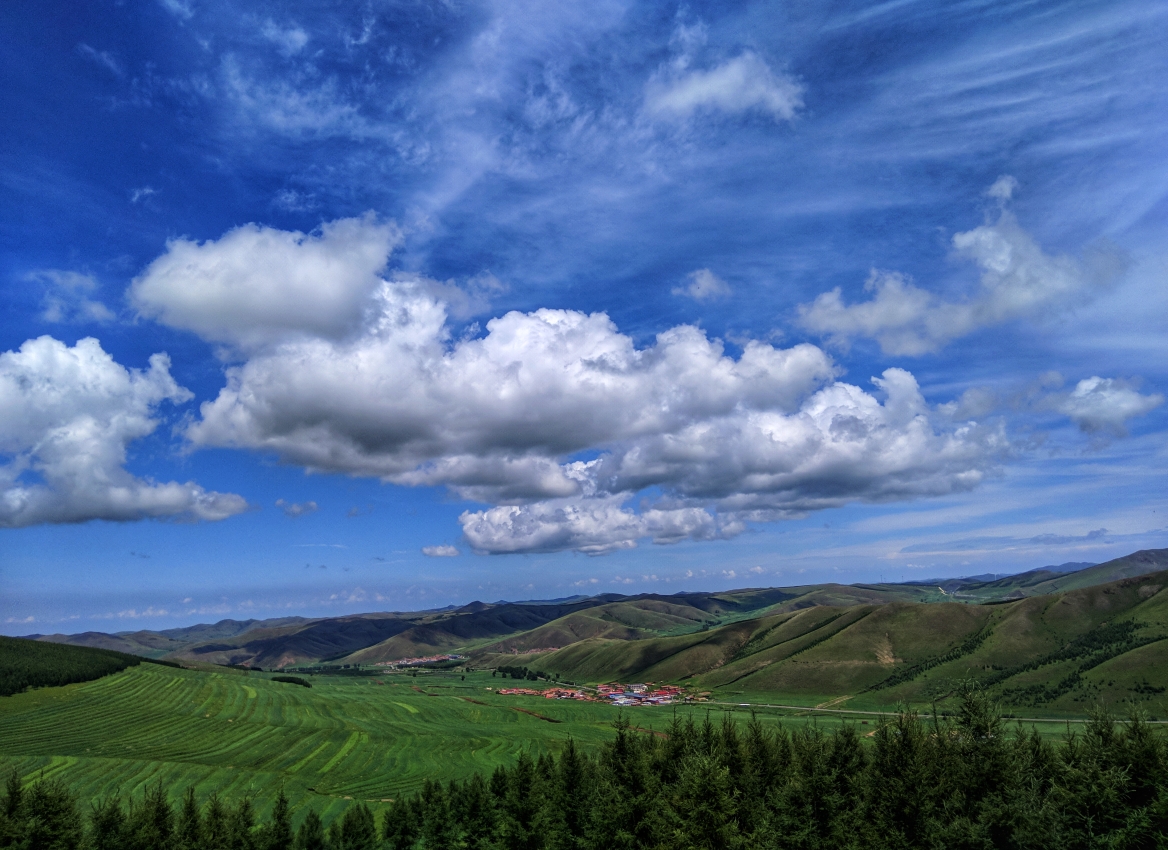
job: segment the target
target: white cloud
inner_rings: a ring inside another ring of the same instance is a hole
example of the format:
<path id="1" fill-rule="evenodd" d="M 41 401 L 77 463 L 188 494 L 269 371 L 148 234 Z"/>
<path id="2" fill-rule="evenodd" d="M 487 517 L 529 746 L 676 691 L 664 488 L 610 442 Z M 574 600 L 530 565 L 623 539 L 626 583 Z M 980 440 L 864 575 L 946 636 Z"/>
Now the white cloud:
<path id="1" fill-rule="evenodd" d="M 951 493 L 975 487 L 997 460 L 1010 449 L 1001 431 L 969 424 L 947 431 L 936 428 L 912 375 L 892 368 L 874 381 L 887 397 L 883 404 L 857 387 L 836 382 L 811 395 L 796 412 L 738 411 L 693 423 L 673 431 L 627 440 L 582 469 L 582 494 L 573 497 L 464 513 L 460 518 L 465 536 L 477 550 L 486 552 L 541 551 L 568 548 L 595 554 L 633 546 L 644 537 L 660 543 L 730 537 L 742 532 L 749 521 L 772 521 L 857 500 L 882 502 Z M 629 502 L 645 487 L 662 488 L 668 496 L 635 512 Z"/>
<path id="2" fill-rule="evenodd" d="M 434 545 L 422 547 L 422 553 L 429 557 L 454 557 L 460 554 L 459 550 L 454 545 Z"/>
<path id="3" fill-rule="evenodd" d="M 708 269 L 699 269 L 687 275 L 688 285 L 683 287 L 676 287 L 672 289 L 672 294 L 680 296 L 687 296 L 697 301 L 702 302 L 728 297 L 731 293 L 731 289 L 727 283 Z"/>
<path id="4" fill-rule="evenodd" d="M 1010 175 L 1002 175 L 986 191 L 986 195 L 1002 202 L 1010 200 L 1017 189 L 1019 185 L 1017 179 Z"/>
<path id="5" fill-rule="evenodd" d="M 243 130 L 260 127 L 295 136 L 344 136 L 364 140 L 389 141 L 388 129 L 367 120 L 360 109 L 343 95 L 344 86 L 334 78 L 319 79 L 316 73 L 308 72 L 285 78 L 269 78 L 264 75 L 250 76 L 239 64 L 235 56 L 229 55 L 222 60 L 220 71 L 221 84 L 228 103 L 237 111 L 236 126 Z"/>
<path id="6" fill-rule="evenodd" d="M 465 512 L 460 517 L 464 535 L 475 550 L 486 553 L 549 552 L 569 549 L 589 554 L 599 554 L 635 547 L 640 539 L 650 538 L 656 543 L 673 543 L 688 539 L 713 539 L 724 535 L 717 518 L 701 508 L 650 509 L 638 514 L 624 505 L 629 495 L 549 500 L 526 505 L 504 505 L 477 512 Z"/>
<path id="7" fill-rule="evenodd" d="M 1050 257 L 1020 225 L 1010 211 L 1002 209 L 996 222 L 953 235 L 952 244 L 956 254 L 975 263 L 981 269 L 980 290 L 964 301 L 946 302 L 899 273 L 872 271 L 864 289 L 875 294 L 869 301 L 845 305 L 839 287 L 817 297 L 813 303 L 799 307 L 799 321 L 805 328 L 845 345 L 851 338 L 864 337 L 876 340 L 886 354 L 917 355 L 937 350 L 950 341 L 982 328 L 1021 318 L 1042 316 L 1078 303 L 1115 276 L 1119 265 L 1117 258 L 1098 251 L 1092 267 L 1067 256 Z M 989 192 L 1004 201 L 1013 190 L 1012 178 L 1002 177 Z"/>
<path id="8" fill-rule="evenodd" d="M 0 353 L 0 490 L 0 527 L 19 527 L 45 523 L 71 523 L 99 519 L 123 521 L 154 517 L 175 517 L 210 520 L 223 519 L 248 508 L 240 496 L 206 491 L 195 483 L 157 483 L 136 478 L 124 469 L 128 444 L 155 431 L 158 422 L 153 413 L 164 400 L 182 404 L 192 396 L 172 379 L 166 354 L 153 354 L 148 370 L 127 369 L 114 361 L 96 339 L 85 338 L 72 347 L 47 336 L 25 342 L 19 350 Z"/>
<path id="9" fill-rule="evenodd" d="M 1055 409 L 1071 418 L 1083 431 L 1090 433 L 1105 432 L 1120 436 L 1126 433 L 1126 420 L 1146 414 L 1164 402 L 1164 396 L 1160 394 L 1143 395 L 1125 381 L 1094 376 L 1078 382 L 1074 390 L 1054 402 Z"/>
<path id="10" fill-rule="evenodd" d="M 118 77 L 123 77 L 125 73 L 117 59 L 110 53 L 106 51 L 99 51 L 87 44 L 83 43 L 79 43 L 76 48 L 78 53 L 85 58 L 99 66 L 104 68 L 113 74 Z"/>
<path id="11" fill-rule="evenodd" d="M 275 503 L 276 507 L 280 508 L 285 515 L 291 518 L 296 518 L 319 510 L 316 501 L 308 501 L 301 503 L 290 503 L 282 499 L 278 499 Z"/>
<path id="12" fill-rule="evenodd" d="M 185 239 L 171 239 L 164 254 L 150 264 L 131 284 L 129 297 L 140 313 L 172 326 L 190 330 L 211 341 L 254 347 L 301 334 L 337 338 L 357 326 L 369 297 L 380 282 L 378 275 L 401 237 L 397 228 L 368 216 L 339 220 L 322 225 L 319 233 L 288 232 L 251 224 L 235 228 L 218 240 L 199 243 Z"/>
<path id="13" fill-rule="evenodd" d="M 648 113 L 659 117 L 685 119 L 700 111 L 718 111 L 730 114 L 757 110 L 769 114 L 776 120 L 792 120 L 803 104 L 803 85 L 788 75 L 774 72 L 761 57 L 749 50 L 709 70 L 678 71 L 676 67 L 659 71 L 646 86 L 645 103 Z"/>
<path id="14" fill-rule="evenodd" d="M 161 6 L 176 17 L 182 20 L 188 20 L 194 15 L 193 4 L 188 0 L 159 0 Z"/>
<path id="15" fill-rule="evenodd" d="M 338 322 L 323 322 L 316 334 L 306 311 L 287 316 L 290 288 L 271 269 L 291 268 L 308 236 L 265 232 L 262 250 L 244 251 L 233 232 L 217 242 L 183 245 L 194 261 L 174 261 L 175 245 L 134 284 L 136 300 L 169 305 L 164 317 L 183 327 L 198 328 L 212 340 L 246 340 L 230 308 L 237 291 L 222 280 L 259 282 L 240 299 L 253 324 L 265 330 L 245 363 L 227 369 L 227 384 L 185 431 L 191 445 L 257 449 L 312 470 L 371 476 L 402 485 L 447 485 L 457 496 L 491 505 L 459 518 L 467 541 L 480 552 L 575 550 L 597 554 L 648 539 L 660 543 L 733 536 L 753 521 L 769 521 L 854 500 L 882 501 L 953 492 L 974 486 L 1007 448 L 1001 433 L 972 424 L 937 425 L 911 374 L 893 368 L 874 382 L 884 401 L 856 386 L 834 382 L 838 369 L 820 348 L 804 344 L 785 349 L 749 340 L 736 360 L 696 327 L 682 325 L 659 334 L 653 344 L 639 349 L 606 315 L 547 309 L 492 318 L 481 337 L 452 338 L 442 284 L 401 276 L 381 281 L 363 303 L 356 299 L 375 267 L 371 259 L 356 276 L 347 262 L 321 263 L 299 277 L 296 289 L 331 288 L 330 274 L 359 278 L 338 317 L 359 308 L 361 324 L 340 335 Z M 649 504 L 632 503 L 648 487 L 663 495 Z M 324 226 L 318 241 L 327 241 L 336 224 Z M 215 265 L 222 252 L 231 262 Z"/>
<path id="16" fill-rule="evenodd" d="M 297 25 L 282 27 L 270 19 L 265 22 L 261 30 L 263 36 L 277 46 L 280 53 L 286 57 L 290 57 L 300 52 L 306 45 L 309 39 L 307 33 Z"/>
<path id="17" fill-rule="evenodd" d="M 42 300 L 42 318 L 46 321 L 56 323 L 105 323 L 113 320 L 115 316 L 104 304 L 87 297 L 98 288 L 97 282 L 93 277 L 75 272 L 51 269 L 41 269 L 25 275 L 26 280 L 41 284 L 46 290 Z"/>
<path id="18" fill-rule="evenodd" d="M 667 433 L 690 423 L 743 408 L 790 409 L 836 371 L 824 352 L 807 344 L 783 350 L 751 342 L 736 362 L 698 329 L 683 325 L 660 334 L 655 345 L 640 351 L 605 315 L 559 310 L 513 313 L 489 321 L 484 338 L 450 341 L 444 306 L 417 281 L 385 282 L 376 294 L 364 334 L 342 341 L 315 339 L 288 343 L 228 371 L 228 384 L 215 400 L 201 406 L 202 419 L 187 431 L 192 443 L 260 449 L 313 469 L 374 476 L 409 485 L 449 484 L 462 496 L 493 502 L 565 497 L 581 491 L 582 466 L 558 462 L 563 455 L 642 435 Z"/>

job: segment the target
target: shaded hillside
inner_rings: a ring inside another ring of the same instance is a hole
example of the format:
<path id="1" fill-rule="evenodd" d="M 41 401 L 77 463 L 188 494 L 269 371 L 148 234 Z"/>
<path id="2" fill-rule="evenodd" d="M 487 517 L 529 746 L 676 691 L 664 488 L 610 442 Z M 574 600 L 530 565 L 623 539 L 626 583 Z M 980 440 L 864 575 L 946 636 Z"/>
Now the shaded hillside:
<path id="1" fill-rule="evenodd" d="M 1042 595 L 1097 585 L 1168 569 L 1168 549 L 1144 550 L 1100 564 L 1067 564 L 1062 567 L 1079 569 L 1045 568 L 991 580 L 952 580 L 941 586 L 958 600 L 981 601 Z"/>
<path id="2" fill-rule="evenodd" d="M 782 611 L 685 636 L 621 640 L 602 635 L 588 637 L 556 651 L 526 654 L 525 665 L 574 681 L 633 680 L 681 682 L 722 693 L 782 695 L 812 703 L 844 697 L 866 704 L 922 703 L 951 696 L 961 680 L 976 679 L 1008 704 L 1082 711 L 1095 702 L 1145 701 L 1152 704 L 1168 691 L 1168 571 L 1057 593 L 991 605 L 898 602 L 840 607 L 821 606 Z M 489 646 L 473 657 L 477 664 L 505 663 L 508 656 Z"/>
<path id="3" fill-rule="evenodd" d="M 137 656 L 96 648 L 63 645 L 19 638 L 0 637 L 0 696 L 9 696 L 31 688 L 64 685 L 94 680 L 142 663 L 142 659 Z"/>
<path id="4" fill-rule="evenodd" d="M 279 668 L 309 664 L 372 664 L 446 652 L 471 653 L 475 664 L 489 664 L 508 655 L 556 655 L 557 672 L 587 680 L 611 676 L 706 677 L 716 687 L 833 688 L 853 673 L 864 688 L 889 665 L 872 654 L 865 661 L 845 654 L 838 662 L 820 658 L 824 650 L 803 646 L 797 634 L 773 645 L 756 634 L 758 629 L 773 629 L 773 638 L 807 626 L 817 617 L 793 617 L 801 611 L 823 609 L 836 625 L 821 624 L 807 641 L 839 647 L 841 642 L 829 642 L 833 629 L 852 628 L 846 610 L 863 608 L 876 618 L 867 626 L 855 625 L 855 635 L 864 635 L 899 608 L 873 614 L 881 606 L 930 603 L 939 609 L 922 618 L 918 637 L 902 632 L 899 646 L 878 655 L 915 664 L 921 653 L 944 645 L 947 652 L 970 637 L 969 630 L 1002 613 L 980 611 L 976 603 L 1037 597 L 1066 590 L 1081 589 L 1168 567 L 1168 550 L 1148 550 L 1076 571 L 1060 572 L 1071 564 L 1008 576 L 894 584 L 827 584 L 700 593 L 622 595 L 606 594 L 544 602 L 474 602 L 462 607 L 407 613 L 376 613 L 317 619 L 229 620 L 171 630 L 38 636 L 40 640 L 110 649 L 149 657 Z M 738 646 L 727 654 L 719 646 L 738 640 L 754 648 L 747 654 Z M 824 668 L 813 675 L 804 673 L 808 657 Z M 887 629 L 907 629 L 909 623 L 898 620 Z M 801 659 L 787 663 L 788 654 L 797 650 Z"/>

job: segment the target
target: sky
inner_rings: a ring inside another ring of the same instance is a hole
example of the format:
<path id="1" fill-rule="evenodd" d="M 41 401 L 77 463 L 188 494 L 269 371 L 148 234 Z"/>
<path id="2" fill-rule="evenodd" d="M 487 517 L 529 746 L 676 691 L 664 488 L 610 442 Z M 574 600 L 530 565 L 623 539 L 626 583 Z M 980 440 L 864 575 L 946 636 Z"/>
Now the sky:
<path id="1" fill-rule="evenodd" d="M 0 630 L 8 634 L 155 629 L 219 619 L 422 609 L 466 602 L 958 576 L 1100 560 L 1168 544 L 1168 166 L 1168 56 L 1157 36 L 1168 24 L 1168 6 L 1150 2 L 742 2 L 738 3 L 244 2 L 165 0 L 36 3 L 11 0 L 0 16 Z"/>

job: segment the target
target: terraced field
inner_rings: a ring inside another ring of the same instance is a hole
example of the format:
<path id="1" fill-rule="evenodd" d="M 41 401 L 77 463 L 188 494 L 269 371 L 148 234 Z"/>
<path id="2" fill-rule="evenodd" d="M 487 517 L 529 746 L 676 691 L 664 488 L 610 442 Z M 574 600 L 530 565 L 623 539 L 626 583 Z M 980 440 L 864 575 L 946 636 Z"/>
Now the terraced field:
<path id="1" fill-rule="evenodd" d="M 87 800 L 113 794 L 140 795 L 147 784 L 161 781 L 178 795 L 192 786 L 203 800 L 215 791 L 234 797 L 251 793 L 262 814 L 282 785 L 294 806 L 312 805 L 328 822 L 346 807 L 348 799 L 371 801 L 376 809 L 401 792 L 417 789 L 426 778 L 449 780 L 512 763 L 522 750 L 558 752 L 570 736 L 585 749 L 611 737 L 614 709 L 600 704 L 498 695 L 485 689 L 505 683 L 485 673 L 410 676 L 362 677 L 314 676 L 312 689 L 271 681 L 267 674 L 185 670 L 143 664 L 93 682 L 32 691 L 0 699 L 0 776 L 14 767 L 25 777 L 59 777 Z M 660 729 L 670 721 L 669 709 L 643 709 L 632 713 L 633 724 Z M 706 708 L 679 708 L 704 714 Z M 827 718 L 828 727 L 841 719 Z"/>

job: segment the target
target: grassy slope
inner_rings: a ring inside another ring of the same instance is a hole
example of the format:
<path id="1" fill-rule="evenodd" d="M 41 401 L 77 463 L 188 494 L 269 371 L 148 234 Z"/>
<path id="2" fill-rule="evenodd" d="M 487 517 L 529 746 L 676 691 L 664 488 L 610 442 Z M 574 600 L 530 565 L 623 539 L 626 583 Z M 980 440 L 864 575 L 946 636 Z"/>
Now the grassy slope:
<path id="1" fill-rule="evenodd" d="M 234 796 L 252 792 L 261 811 L 268 809 L 277 788 L 283 786 L 294 806 L 311 805 L 327 820 L 345 807 L 347 798 L 372 801 L 376 810 L 397 793 L 418 788 L 424 779 L 464 778 L 512 761 L 523 751 L 559 751 L 570 736 L 585 749 L 610 738 L 617 712 L 608 705 L 499 695 L 486 689 L 509 683 L 485 673 L 407 676 L 363 677 L 311 676 L 312 689 L 274 682 L 268 674 L 187 670 L 144 664 L 96 681 L 0 698 L 0 776 L 13 767 L 25 778 L 59 778 L 89 800 L 111 794 L 140 795 L 147 784 L 161 780 L 178 795 L 193 786 L 203 800 L 215 790 Z M 637 727 L 662 729 L 668 722 L 673 709 L 644 709 L 631 716 Z M 705 717 L 706 706 L 680 707 L 679 713 Z M 770 712 L 763 721 L 776 722 L 778 715 Z"/>
<path id="2" fill-rule="evenodd" d="M 791 609 L 779 604 L 771 614 L 684 636 L 622 640 L 603 634 L 586 638 L 556 651 L 522 655 L 525 664 L 576 681 L 624 680 L 677 681 L 726 695 L 744 694 L 767 695 L 790 702 L 811 704 L 847 696 L 857 706 L 886 707 L 904 701 L 920 704 L 951 694 L 958 680 L 973 677 L 992 685 L 1008 704 L 1080 713 L 1092 702 L 1143 701 L 1164 714 L 1156 688 L 1168 687 L 1168 666 L 1142 663 L 1156 659 L 1167 644 L 1133 646 L 1109 660 L 1098 654 L 1051 660 L 1033 669 L 1019 669 L 1029 662 L 1036 662 L 1109 623 L 1134 622 L 1137 644 L 1168 633 L 1168 572 L 990 606 L 944 603 L 897 603 Z M 1036 701 L 1023 690 L 1037 684 L 1056 685 L 1090 659 L 1095 666 L 1082 671 L 1082 683 L 1055 698 Z M 492 653 L 489 646 L 473 657 L 479 664 L 506 663 L 507 655 Z M 882 688 L 896 674 L 901 680 Z"/>
<path id="3" fill-rule="evenodd" d="M 139 656 L 98 648 L 60 645 L 25 639 L 0 636 L 0 695 L 7 696 L 32 688 L 63 685 L 97 679 L 142 663 Z"/>
<path id="4" fill-rule="evenodd" d="M 785 663 L 784 649 L 750 661 L 744 670 L 739 647 L 722 647 L 755 640 L 755 628 L 769 628 L 768 616 L 825 606 L 840 609 L 896 603 L 969 603 L 1036 596 L 1068 589 L 1080 589 L 1168 566 L 1168 550 L 1149 550 L 1065 575 L 1036 571 L 993 581 L 947 580 L 940 586 L 893 584 L 812 586 L 624 597 L 615 594 L 540 603 L 473 603 L 460 609 L 400 614 L 371 614 L 313 620 L 230 621 L 164 632 L 49 636 L 47 640 L 102 646 L 145 655 L 270 668 L 329 662 L 367 664 L 441 652 L 472 652 L 478 664 L 501 663 L 502 656 L 558 648 L 558 654 L 538 653 L 530 658 L 535 665 L 581 680 L 627 676 L 674 678 L 708 675 L 716 666 L 730 665 L 728 674 L 709 677 L 713 686 L 743 681 L 742 687 L 815 687 L 816 676 L 805 670 L 810 660 L 835 667 L 817 678 L 823 687 L 846 680 L 845 671 L 853 668 L 864 684 L 886 665 L 872 648 L 865 656 L 843 647 L 839 659 L 830 655 L 845 644 L 835 640 L 797 663 Z M 960 628 L 972 616 L 966 612 L 950 622 L 933 621 L 938 631 L 928 639 L 947 647 L 968 637 Z M 915 637 L 906 636 L 892 657 L 913 658 Z M 728 632 L 691 638 L 711 626 L 727 628 Z M 641 646 L 641 642 L 686 638 Z"/>

